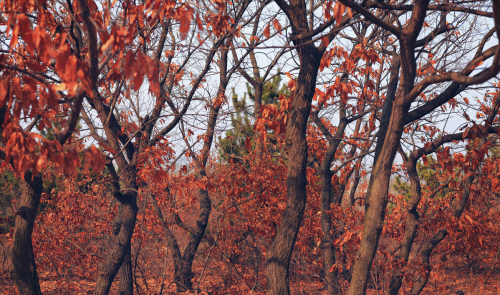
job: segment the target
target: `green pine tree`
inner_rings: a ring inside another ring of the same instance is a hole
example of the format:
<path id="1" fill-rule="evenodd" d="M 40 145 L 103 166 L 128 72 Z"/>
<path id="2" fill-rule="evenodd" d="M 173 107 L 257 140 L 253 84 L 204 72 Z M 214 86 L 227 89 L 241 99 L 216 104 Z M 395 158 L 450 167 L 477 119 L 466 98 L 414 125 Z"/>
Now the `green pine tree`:
<path id="1" fill-rule="evenodd" d="M 242 161 L 243 157 L 249 154 L 245 147 L 245 143 L 247 138 L 253 139 L 255 133 L 253 130 L 253 124 L 255 121 L 255 114 L 250 110 L 254 110 L 247 105 L 247 97 L 251 102 L 255 102 L 255 91 L 249 83 L 246 83 L 247 90 L 241 100 L 233 88 L 232 101 L 235 113 L 231 115 L 231 123 L 232 129 L 226 132 L 225 138 L 219 138 L 220 149 L 219 151 L 221 159 L 226 162 L 230 160 L 238 161 Z M 291 95 L 286 85 L 282 84 L 280 75 L 279 74 L 262 86 L 262 105 L 276 104 L 279 108 L 279 99 L 280 95 Z M 271 132 L 269 137 L 273 138 Z"/>

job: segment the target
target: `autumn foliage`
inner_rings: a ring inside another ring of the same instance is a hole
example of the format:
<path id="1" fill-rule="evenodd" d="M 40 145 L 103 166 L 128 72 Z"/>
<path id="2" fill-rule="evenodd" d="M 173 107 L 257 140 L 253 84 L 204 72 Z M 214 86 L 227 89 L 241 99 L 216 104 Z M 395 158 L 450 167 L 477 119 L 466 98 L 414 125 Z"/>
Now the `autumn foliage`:
<path id="1" fill-rule="evenodd" d="M 56 1 L 0 0 L 0 294 L 350 294 L 500 294 L 500 147 L 500 81 L 500 1 L 379 1 L 310 1 L 294 0 L 252 1 L 78 0 Z"/>

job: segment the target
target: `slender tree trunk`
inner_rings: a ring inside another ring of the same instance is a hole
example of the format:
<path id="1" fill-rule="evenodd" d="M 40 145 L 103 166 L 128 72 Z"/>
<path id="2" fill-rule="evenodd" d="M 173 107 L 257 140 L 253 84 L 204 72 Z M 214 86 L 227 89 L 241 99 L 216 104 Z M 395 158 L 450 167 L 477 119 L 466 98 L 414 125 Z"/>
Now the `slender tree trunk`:
<path id="1" fill-rule="evenodd" d="M 337 278 L 336 272 L 329 271 L 335 263 L 335 249 L 333 244 L 334 238 L 332 233 L 331 218 L 329 213 L 330 209 L 332 196 L 331 179 L 333 175 L 330 168 L 336 149 L 337 144 L 330 143 L 324 160 L 320 168 L 321 179 L 322 183 L 321 190 L 321 225 L 322 233 L 321 248 L 323 252 L 324 266 L 325 277 L 327 282 L 327 286 L 328 294 L 341 294 L 340 285 Z"/>
<path id="2" fill-rule="evenodd" d="M 420 252 L 419 257 L 425 268 L 425 274 L 419 277 L 413 286 L 410 292 L 410 295 L 417 295 L 421 293 L 427 282 L 430 274 L 431 269 L 430 262 L 430 256 L 434 248 L 447 236 L 448 232 L 445 228 L 434 235 L 423 247 Z"/>
<path id="3" fill-rule="evenodd" d="M 175 269 L 174 278 L 177 285 L 178 292 L 181 292 L 193 289 L 192 280 L 194 276 L 192 272 L 192 264 L 197 250 L 205 233 L 211 211 L 211 201 L 207 189 L 200 189 L 198 193 L 200 205 L 200 212 L 196 221 L 196 225 L 193 231 L 186 247 L 182 255 L 182 259 L 177 261 L 178 265 Z M 213 140 L 219 111 L 222 103 L 210 106 L 210 110 L 205 142 L 199 160 L 195 159 L 198 171 L 198 178 L 201 180 L 206 177 L 206 172 L 205 168 L 209 157 L 209 154 Z M 219 63 L 220 73 L 220 83 L 217 95 L 224 96 L 228 80 L 227 73 L 227 65 L 228 49 L 226 48 L 221 51 Z"/>
<path id="4" fill-rule="evenodd" d="M 259 119 L 261 115 L 261 112 L 260 112 L 262 104 L 262 82 L 258 83 L 257 82 L 255 86 L 254 87 L 254 99 L 255 97 L 254 106 L 254 116 L 255 120 Z"/>
<path id="5" fill-rule="evenodd" d="M 403 30 L 400 40 L 400 50 L 401 73 L 399 95 L 395 101 L 387 127 L 387 131 L 383 133 L 382 126 L 379 130 L 379 140 L 376 149 L 374 162 L 375 162 L 366 196 L 365 213 L 362 239 L 356 257 L 353 269 L 353 276 L 347 295 L 361 295 L 365 294 L 371 268 L 378 246 L 380 236 L 383 228 L 388 198 L 388 190 L 392 169 L 392 165 L 404 128 L 405 118 L 408 113 L 411 103 L 406 97 L 414 87 L 416 71 L 415 50 L 415 43 L 424 21 L 429 0 L 422 0 L 415 3 L 410 20 Z"/>
<path id="6" fill-rule="evenodd" d="M 25 295 L 34 295 L 41 294 L 32 245 L 32 232 L 43 188 L 42 179 L 40 175 L 36 176 L 32 179 L 32 175 L 29 171 L 25 176 L 28 181 L 20 179 L 20 187 L 21 193 L 15 219 L 15 226 L 13 236 L 13 242 L 11 252 L 11 267 L 10 274 L 18 290 L 19 294 Z"/>
<path id="7" fill-rule="evenodd" d="M 356 191 L 359 184 L 360 178 L 361 178 L 360 173 L 360 166 L 362 158 L 360 158 L 355 168 L 355 172 L 354 170 L 355 175 L 354 180 L 350 189 L 349 196 L 349 205 L 350 207 L 354 206 L 355 198 Z M 359 163 L 359 167 L 358 165 Z"/>
<path id="8" fill-rule="evenodd" d="M 406 228 L 401 247 L 397 256 L 398 259 L 405 265 L 407 264 L 413 243 L 416 236 L 419 222 L 419 215 L 417 211 L 417 208 L 421 198 L 421 187 L 419 178 L 416 167 L 416 159 L 410 156 L 410 160 L 405 160 L 407 171 L 411 184 L 411 197 L 407 207 L 407 211 Z M 404 273 L 400 266 L 393 272 L 388 289 L 386 293 L 388 295 L 397 295 L 401 286 Z"/>
<path id="9" fill-rule="evenodd" d="M 268 294 L 272 295 L 276 294 L 283 295 L 290 294 L 289 285 L 289 263 L 298 232 L 302 221 L 306 203 L 306 168 L 308 155 L 307 150 L 306 133 L 307 123 L 310 112 L 312 99 L 315 91 L 316 78 L 321 57 L 317 49 L 311 44 L 305 44 L 297 49 L 300 60 L 300 68 L 286 130 L 286 143 L 289 162 L 287 176 L 287 199 L 286 206 L 281 223 L 278 227 L 276 235 L 268 251 L 266 260 L 268 287 Z"/>
<path id="10" fill-rule="evenodd" d="M 425 268 L 425 274 L 419 276 L 416 282 L 413 286 L 410 292 L 410 295 L 419 295 L 424 288 L 428 280 L 430 273 L 432 269 L 430 263 L 430 257 L 432 252 L 439 243 L 447 236 L 448 232 L 446 228 L 444 228 L 436 233 L 430 240 L 425 243 L 421 250 L 419 254 L 419 258 L 421 262 Z M 463 183 L 462 197 L 456 206 L 453 215 L 456 219 L 460 218 L 464 210 L 469 199 L 471 190 L 471 186 L 475 178 L 475 175 L 468 175 Z"/>
<path id="11" fill-rule="evenodd" d="M 128 189 L 124 189 L 125 193 L 122 193 L 119 189 L 119 184 L 115 183 L 113 194 L 119 202 L 119 219 L 121 224 L 115 236 L 114 241 L 105 261 L 101 266 L 98 273 L 96 286 L 94 291 L 94 295 L 109 294 L 112 282 L 120 269 L 123 263 L 130 254 L 132 235 L 134 231 L 138 208 L 136 203 L 137 193 L 136 173 L 135 168 L 131 167 L 136 165 L 131 165 L 121 172 L 120 180 L 124 185 Z M 131 269 L 125 270 L 125 277 L 128 277 L 127 270 L 132 274 Z"/>
<path id="12" fill-rule="evenodd" d="M 196 252 L 205 232 L 210 214 L 211 210 L 211 203 L 207 190 L 200 190 L 199 197 L 200 195 L 200 213 L 196 223 L 196 230 L 191 235 L 191 237 L 185 249 L 181 259 L 178 261 L 173 261 L 178 264 L 175 268 L 174 280 L 177 286 L 177 291 L 182 292 L 193 289 L 192 280 L 194 276 L 192 272 L 192 265 Z"/>
<path id="13" fill-rule="evenodd" d="M 311 115 L 315 123 L 320 129 L 329 142 L 328 148 L 319 170 L 322 185 L 320 194 L 321 198 L 321 225 L 322 233 L 321 248 L 323 252 L 325 277 L 327 282 L 327 289 L 329 294 L 341 294 L 341 289 L 337 277 L 336 272 L 329 271 L 335 263 L 335 249 L 333 244 L 334 238 L 332 231 L 332 222 L 329 211 L 331 207 L 332 200 L 335 205 L 340 205 L 340 199 L 338 195 L 343 193 L 342 189 L 332 198 L 332 185 L 331 181 L 333 174 L 331 170 L 331 165 L 340 142 L 339 138 L 341 138 L 347 125 L 345 107 L 342 105 L 340 109 L 340 123 L 334 136 L 332 136 L 327 127 L 322 122 L 315 112 Z M 345 82 L 347 75 L 342 79 Z"/>
<path id="14" fill-rule="evenodd" d="M 356 261 L 353 268 L 353 275 L 348 293 L 350 295 L 358 295 L 365 294 L 366 286 L 374 257 L 377 249 L 381 232 L 383 227 L 388 199 L 388 190 L 394 157 L 401 138 L 404 125 L 404 118 L 408 111 L 410 105 L 405 103 L 403 99 L 399 99 L 393 109 L 382 146 L 378 155 L 376 153 L 376 162 L 370 179 L 370 183 L 366 194 L 365 213 L 362 241 L 356 257 Z"/>
<path id="15" fill-rule="evenodd" d="M 331 183 L 332 173 L 329 166 L 322 174 L 321 205 L 321 226 L 323 234 L 321 242 L 321 247 L 323 251 L 324 267 L 325 276 L 327 283 L 328 294 L 341 294 L 340 284 L 339 284 L 336 273 L 336 272 L 329 271 L 335 263 L 335 249 L 333 244 L 334 238 L 331 232 L 331 220 L 329 212 L 331 201 Z"/>

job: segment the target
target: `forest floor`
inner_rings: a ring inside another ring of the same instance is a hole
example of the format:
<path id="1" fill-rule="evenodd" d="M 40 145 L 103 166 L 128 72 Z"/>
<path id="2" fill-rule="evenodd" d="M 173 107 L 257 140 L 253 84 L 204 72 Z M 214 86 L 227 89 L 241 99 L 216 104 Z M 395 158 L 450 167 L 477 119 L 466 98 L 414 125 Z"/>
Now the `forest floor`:
<path id="1" fill-rule="evenodd" d="M 466 295 L 479 294 L 489 295 L 500 294 L 500 263 L 495 268 L 486 266 L 473 274 L 468 268 L 454 269 L 444 269 L 433 272 L 422 294 L 430 294 L 449 295 L 456 294 L 460 290 Z M 228 272 L 223 265 L 216 266 L 212 265 L 205 269 L 204 276 L 201 281 L 199 287 L 201 291 L 198 294 L 266 294 L 264 286 L 257 287 L 258 291 L 248 291 L 249 287 L 242 279 L 238 280 L 237 274 Z M 42 294 L 92 294 L 95 282 L 75 277 L 74 279 L 62 278 L 53 273 L 44 272 L 40 274 Z M 291 293 L 297 295 L 308 294 L 327 294 L 323 283 L 318 279 L 296 276 L 291 278 Z M 145 280 L 139 276 L 136 288 L 135 294 L 158 294 L 161 287 L 161 280 L 150 279 Z M 0 294 L 17 294 L 8 273 L 5 268 L 0 270 Z M 178 294 L 171 283 L 173 274 L 171 269 L 166 272 L 163 294 Z M 384 289 L 374 289 L 372 285 L 366 292 L 370 295 L 384 295 Z M 110 294 L 118 294 L 116 282 L 112 288 Z M 197 274 L 201 273 L 202 269 L 197 267 L 193 270 Z M 400 294 L 408 294 L 409 289 L 401 290 Z M 194 281 L 196 286 L 199 280 L 199 274 Z M 344 281 L 343 286 L 345 292 L 348 284 Z M 184 294 L 197 294 L 185 292 Z M 262 276 L 261 282 L 265 281 Z"/>

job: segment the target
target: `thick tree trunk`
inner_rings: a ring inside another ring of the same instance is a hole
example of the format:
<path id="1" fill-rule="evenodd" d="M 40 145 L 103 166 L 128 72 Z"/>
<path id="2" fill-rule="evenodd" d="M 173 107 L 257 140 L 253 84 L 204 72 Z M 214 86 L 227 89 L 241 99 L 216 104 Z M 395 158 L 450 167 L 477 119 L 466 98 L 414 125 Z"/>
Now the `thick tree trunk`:
<path id="1" fill-rule="evenodd" d="M 177 262 L 178 266 L 174 276 L 174 280 L 177 287 L 177 292 L 181 293 L 193 289 L 192 278 L 193 280 L 194 276 L 191 269 L 192 265 L 192 261 L 190 262 L 183 259 Z"/>
<path id="2" fill-rule="evenodd" d="M 133 277 L 132 273 L 131 250 L 131 246 L 126 251 L 125 259 L 121 266 L 118 274 L 119 280 L 119 295 L 129 295 L 133 294 Z M 122 213 L 123 207 L 120 205 L 118 213 L 113 223 L 113 239 L 111 242 L 111 246 L 115 242 L 120 231 L 122 226 Z"/>
<path id="3" fill-rule="evenodd" d="M 114 244 L 107 256 L 106 260 L 99 270 L 96 287 L 95 286 L 94 294 L 108 294 L 112 283 L 115 277 L 126 258 L 127 254 L 130 254 L 130 248 L 131 238 L 134 230 L 137 212 L 137 207 L 135 203 L 135 192 L 133 197 L 133 202 L 126 204 L 119 204 L 123 206 L 122 213 L 122 226 L 117 236 L 116 236 Z"/>
<path id="4" fill-rule="evenodd" d="M 132 270 L 131 251 L 131 247 L 129 247 L 126 254 L 125 259 L 119 271 L 119 295 L 132 295 L 133 293 L 133 274 Z"/>
<path id="5" fill-rule="evenodd" d="M 29 171 L 25 176 L 28 181 L 20 179 L 20 189 L 21 193 L 15 219 L 15 226 L 13 236 L 13 242 L 11 252 L 11 267 L 10 274 L 18 290 L 19 294 L 34 295 L 41 294 L 34 256 L 31 237 L 36 216 L 43 188 L 42 179 L 40 175 L 36 176 L 32 179 L 32 175 Z"/>
<path id="6" fill-rule="evenodd" d="M 297 49 L 300 60 L 300 68 L 286 130 L 286 143 L 289 162 L 287 176 L 287 199 L 286 206 L 281 223 L 278 228 L 276 235 L 268 251 L 266 259 L 268 286 L 268 294 L 276 294 L 283 295 L 290 294 L 289 285 L 289 263 L 298 232 L 302 221 L 306 203 L 306 169 L 308 153 L 307 153 L 306 130 L 311 107 L 311 103 L 315 90 L 316 78 L 321 57 L 317 49 L 312 44 L 305 44 Z"/>

